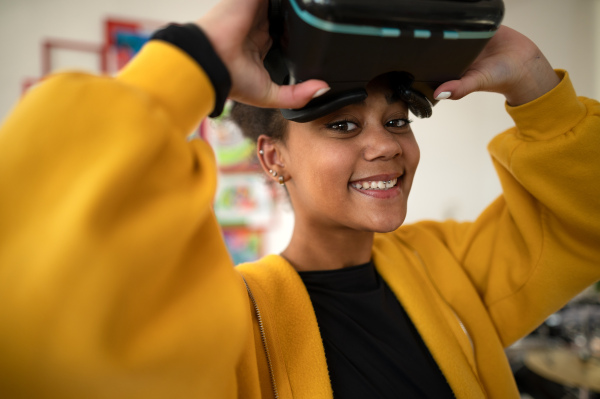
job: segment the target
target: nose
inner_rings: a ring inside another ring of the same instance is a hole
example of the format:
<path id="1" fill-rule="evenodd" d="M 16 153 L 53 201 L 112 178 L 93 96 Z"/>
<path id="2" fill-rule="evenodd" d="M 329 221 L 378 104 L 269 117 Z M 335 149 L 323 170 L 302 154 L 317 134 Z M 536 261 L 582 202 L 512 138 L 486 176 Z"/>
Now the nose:
<path id="1" fill-rule="evenodd" d="M 366 127 L 367 131 L 363 133 L 364 144 L 363 155 L 366 161 L 383 160 L 388 160 L 393 159 L 402 155 L 402 149 L 399 135 L 390 132 L 383 126 L 379 124 Z"/>

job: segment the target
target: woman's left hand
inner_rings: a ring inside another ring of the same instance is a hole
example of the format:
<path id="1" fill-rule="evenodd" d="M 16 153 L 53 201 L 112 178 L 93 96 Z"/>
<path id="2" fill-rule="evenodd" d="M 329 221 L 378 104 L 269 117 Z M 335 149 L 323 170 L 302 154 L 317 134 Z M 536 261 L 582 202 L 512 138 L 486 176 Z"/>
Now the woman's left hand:
<path id="1" fill-rule="evenodd" d="M 504 95 L 509 105 L 518 106 L 534 100 L 551 90 L 561 81 L 548 61 L 537 46 L 530 39 L 516 31 L 502 25 L 461 79 L 447 82 L 439 86 L 433 95 L 438 96 L 445 91 L 450 93 L 450 99 L 459 99 L 473 92 L 479 91 L 496 92 Z"/>

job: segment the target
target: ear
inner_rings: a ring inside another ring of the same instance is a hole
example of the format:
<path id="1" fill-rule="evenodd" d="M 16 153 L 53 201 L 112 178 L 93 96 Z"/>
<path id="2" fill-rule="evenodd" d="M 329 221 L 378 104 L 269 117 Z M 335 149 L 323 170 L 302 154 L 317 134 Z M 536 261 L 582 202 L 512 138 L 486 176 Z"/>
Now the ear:
<path id="1" fill-rule="evenodd" d="M 287 180 L 285 167 L 283 150 L 284 146 L 279 140 L 276 140 L 266 135 L 259 135 L 257 142 L 257 146 L 258 158 L 264 171 L 273 179 L 282 184 L 280 177 L 283 177 L 283 181 Z"/>

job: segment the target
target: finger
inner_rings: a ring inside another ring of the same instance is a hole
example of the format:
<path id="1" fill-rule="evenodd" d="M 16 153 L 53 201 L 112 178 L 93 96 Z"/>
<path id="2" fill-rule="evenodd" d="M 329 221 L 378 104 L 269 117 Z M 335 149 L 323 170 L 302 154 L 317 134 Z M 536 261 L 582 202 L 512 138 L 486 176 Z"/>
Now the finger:
<path id="1" fill-rule="evenodd" d="M 480 72 L 468 71 L 461 79 L 445 82 L 436 89 L 434 93 L 434 98 L 439 100 L 446 99 L 458 100 L 473 92 L 478 91 L 484 86 L 485 78 Z"/>
<path id="2" fill-rule="evenodd" d="M 312 99 L 322 95 L 330 89 L 326 82 L 319 80 L 308 80 L 308 81 L 294 85 L 279 86 L 273 83 L 271 85 L 268 97 L 266 101 L 268 107 L 279 108 L 300 108 L 307 104 Z"/>

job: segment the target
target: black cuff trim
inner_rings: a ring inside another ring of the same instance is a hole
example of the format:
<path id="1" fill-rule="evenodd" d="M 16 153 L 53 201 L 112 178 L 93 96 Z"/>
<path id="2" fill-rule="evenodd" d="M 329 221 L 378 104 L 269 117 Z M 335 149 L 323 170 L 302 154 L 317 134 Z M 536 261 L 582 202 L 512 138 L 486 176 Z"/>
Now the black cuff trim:
<path id="1" fill-rule="evenodd" d="M 171 24 L 164 28 L 155 32 L 152 36 L 150 40 L 161 40 L 177 46 L 195 60 L 198 64 L 206 73 L 210 79 L 215 90 L 216 95 L 214 108 L 212 112 L 209 116 L 213 118 L 219 116 L 222 112 L 231 87 L 231 79 L 228 71 L 225 65 L 215 51 L 207 37 L 197 24 L 184 24 L 186 25 Z"/>

